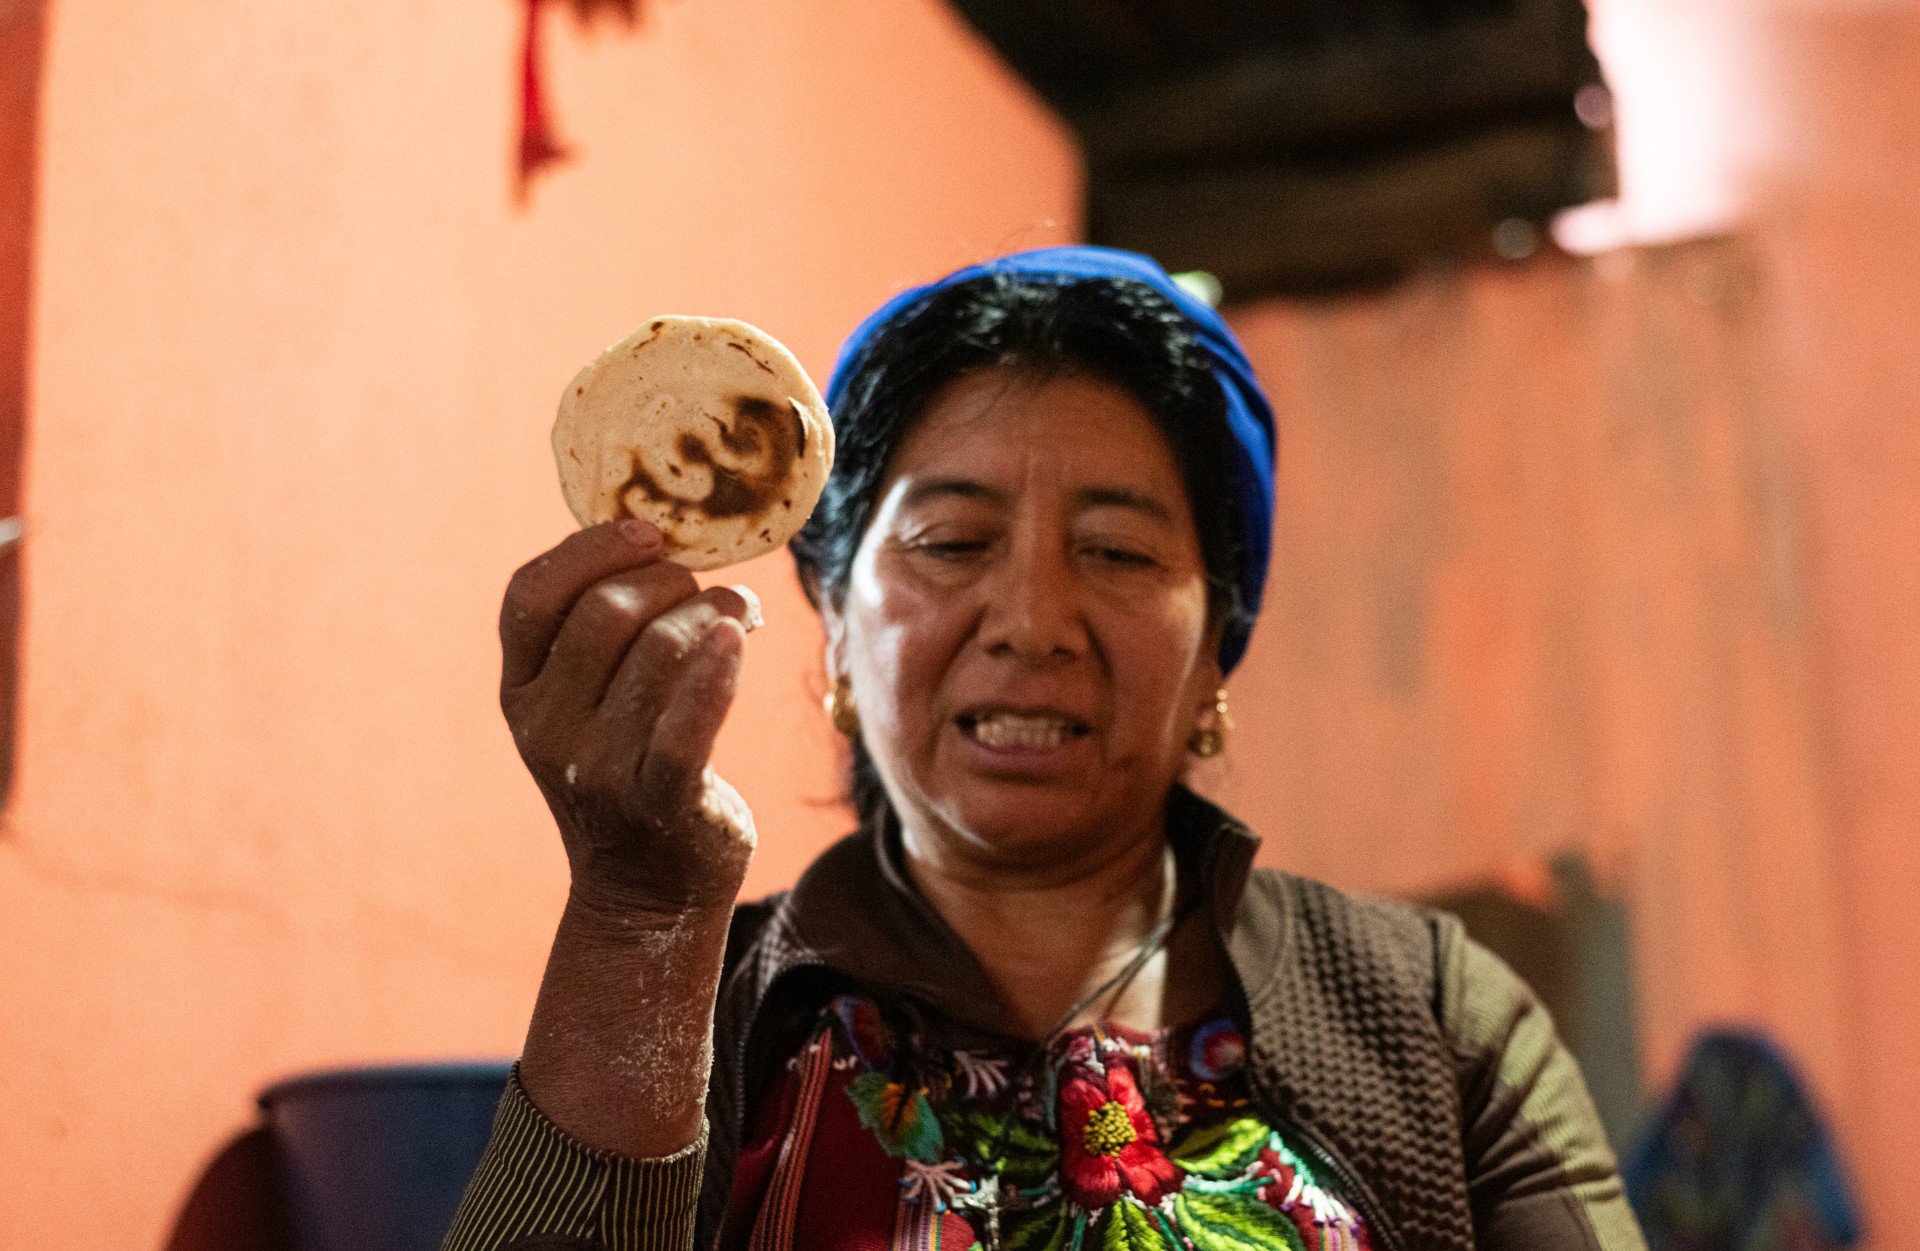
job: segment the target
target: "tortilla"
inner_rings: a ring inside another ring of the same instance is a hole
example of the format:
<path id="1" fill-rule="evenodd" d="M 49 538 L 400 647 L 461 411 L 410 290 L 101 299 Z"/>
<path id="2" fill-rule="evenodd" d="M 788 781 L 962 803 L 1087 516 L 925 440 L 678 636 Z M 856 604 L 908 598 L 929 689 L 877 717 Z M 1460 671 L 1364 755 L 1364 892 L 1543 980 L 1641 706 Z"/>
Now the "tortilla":
<path id="1" fill-rule="evenodd" d="M 580 370 L 562 397 L 551 437 L 566 503 L 583 526 L 629 517 L 650 521 L 663 531 L 667 558 L 697 571 L 749 560 L 785 544 L 810 515 L 832 467 L 834 440 L 830 416 L 815 386 L 789 351 L 767 334 L 740 321 L 663 315 L 652 319 Z"/>

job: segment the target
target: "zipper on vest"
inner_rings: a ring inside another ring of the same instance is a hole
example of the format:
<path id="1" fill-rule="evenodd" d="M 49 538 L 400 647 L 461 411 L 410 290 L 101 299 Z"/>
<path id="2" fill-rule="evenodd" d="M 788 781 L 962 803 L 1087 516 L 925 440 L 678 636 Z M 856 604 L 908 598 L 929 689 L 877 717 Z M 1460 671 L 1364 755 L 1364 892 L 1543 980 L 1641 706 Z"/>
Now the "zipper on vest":
<path id="1" fill-rule="evenodd" d="M 1248 1072 L 1262 1097 L 1263 1109 L 1285 1136 L 1290 1132 L 1293 1138 L 1302 1144 L 1311 1160 L 1340 1183 L 1342 1197 L 1347 1198 L 1360 1213 L 1371 1237 L 1383 1251 L 1405 1251 L 1405 1244 L 1398 1231 L 1387 1222 L 1372 1195 L 1356 1173 L 1341 1160 L 1321 1134 L 1282 1110 L 1265 1081 L 1254 1067 L 1249 1066 Z"/>

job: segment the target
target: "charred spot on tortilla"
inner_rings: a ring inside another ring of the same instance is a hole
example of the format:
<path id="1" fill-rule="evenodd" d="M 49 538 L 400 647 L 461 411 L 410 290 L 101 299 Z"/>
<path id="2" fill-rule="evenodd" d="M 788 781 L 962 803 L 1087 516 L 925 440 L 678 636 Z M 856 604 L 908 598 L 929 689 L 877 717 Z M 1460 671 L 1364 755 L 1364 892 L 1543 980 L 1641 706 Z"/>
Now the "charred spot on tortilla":
<path id="1" fill-rule="evenodd" d="M 619 489 L 621 518 L 636 517 L 630 497 L 634 492 L 665 507 L 676 521 L 693 514 L 714 518 L 738 517 L 762 511 L 773 494 L 785 486 L 795 456 L 787 452 L 784 432 L 773 432 L 779 410 L 763 399 L 738 395 L 731 400 L 737 416 L 731 427 L 716 421 L 718 443 L 731 456 L 724 460 L 716 456 L 714 448 L 702 436 L 686 431 L 676 437 L 677 462 L 669 462 L 669 473 L 683 477 L 682 465 L 702 466 L 710 471 L 711 485 L 705 496 L 693 500 L 662 489 L 646 468 L 641 451 L 632 451 L 633 471 Z M 802 425 L 798 417 L 789 414 L 790 423 Z"/>

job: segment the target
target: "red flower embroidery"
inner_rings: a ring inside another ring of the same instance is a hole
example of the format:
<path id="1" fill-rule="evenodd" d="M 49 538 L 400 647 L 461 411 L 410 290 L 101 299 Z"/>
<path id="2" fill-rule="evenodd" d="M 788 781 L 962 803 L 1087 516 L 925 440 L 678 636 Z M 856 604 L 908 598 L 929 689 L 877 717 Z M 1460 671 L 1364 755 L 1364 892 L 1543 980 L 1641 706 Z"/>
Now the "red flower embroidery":
<path id="1" fill-rule="evenodd" d="M 1150 1207 L 1180 1187 L 1183 1175 L 1159 1148 L 1159 1134 L 1146 1108 L 1131 1071 L 1122 1059 L 1108 1058 L 1103 1077 L 1076 1075 L 1066 1080 L 1059 1095 L 1062 1138 L 1061 1171 L 1067 1195 L 1086 1210 L 1098 1210 L 1112 1205 L 1124 1191 Z"/>

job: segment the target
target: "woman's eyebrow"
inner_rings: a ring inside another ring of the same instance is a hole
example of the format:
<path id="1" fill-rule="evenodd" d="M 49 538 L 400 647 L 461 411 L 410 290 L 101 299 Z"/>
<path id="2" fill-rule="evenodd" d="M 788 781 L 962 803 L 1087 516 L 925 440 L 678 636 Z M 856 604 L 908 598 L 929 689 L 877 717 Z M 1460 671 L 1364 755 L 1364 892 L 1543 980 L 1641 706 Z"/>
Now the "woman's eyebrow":
<path id="1" fill-rule="evenodd" d="M 954 496 L 1004 505 L 1008 499 L 1007 492 L 975 480 L 956 477 L 933 477 L 913 481 L 901 496 L 901 508 L 913 508 L 946 496 Z"/>
<path id="2" fill-rule="evenodd" d="M 959 497 L 1003 506 L 1010 502 L 1010 494 L 1003 489 L 973 479 L 945 476 L 920 479 L 910 484 L 901 495 L 901 508 L 914 508 L 945 497 Z M 1144 514 L 1162 522 L 1172 522 L 1173 514 L 1164 503 L 1152 495 L 1128 488 L 1109 486 L 1093 486 L 1077 489 L 1071 499 L 1076 512 L 1105 507 L 1116 507 Z"/>
<path id="3" fill-rule="evenodd" d="M 1075 492 L 1073 500 L 1077 511 L 1101 507 L 1116 507 L 1143 513 L 1159 521 L 1171 523 L 1174 517 L 1165 504 L 1153 496 L 1126 488 L 1110 487 L 1086 487 Z"/>

